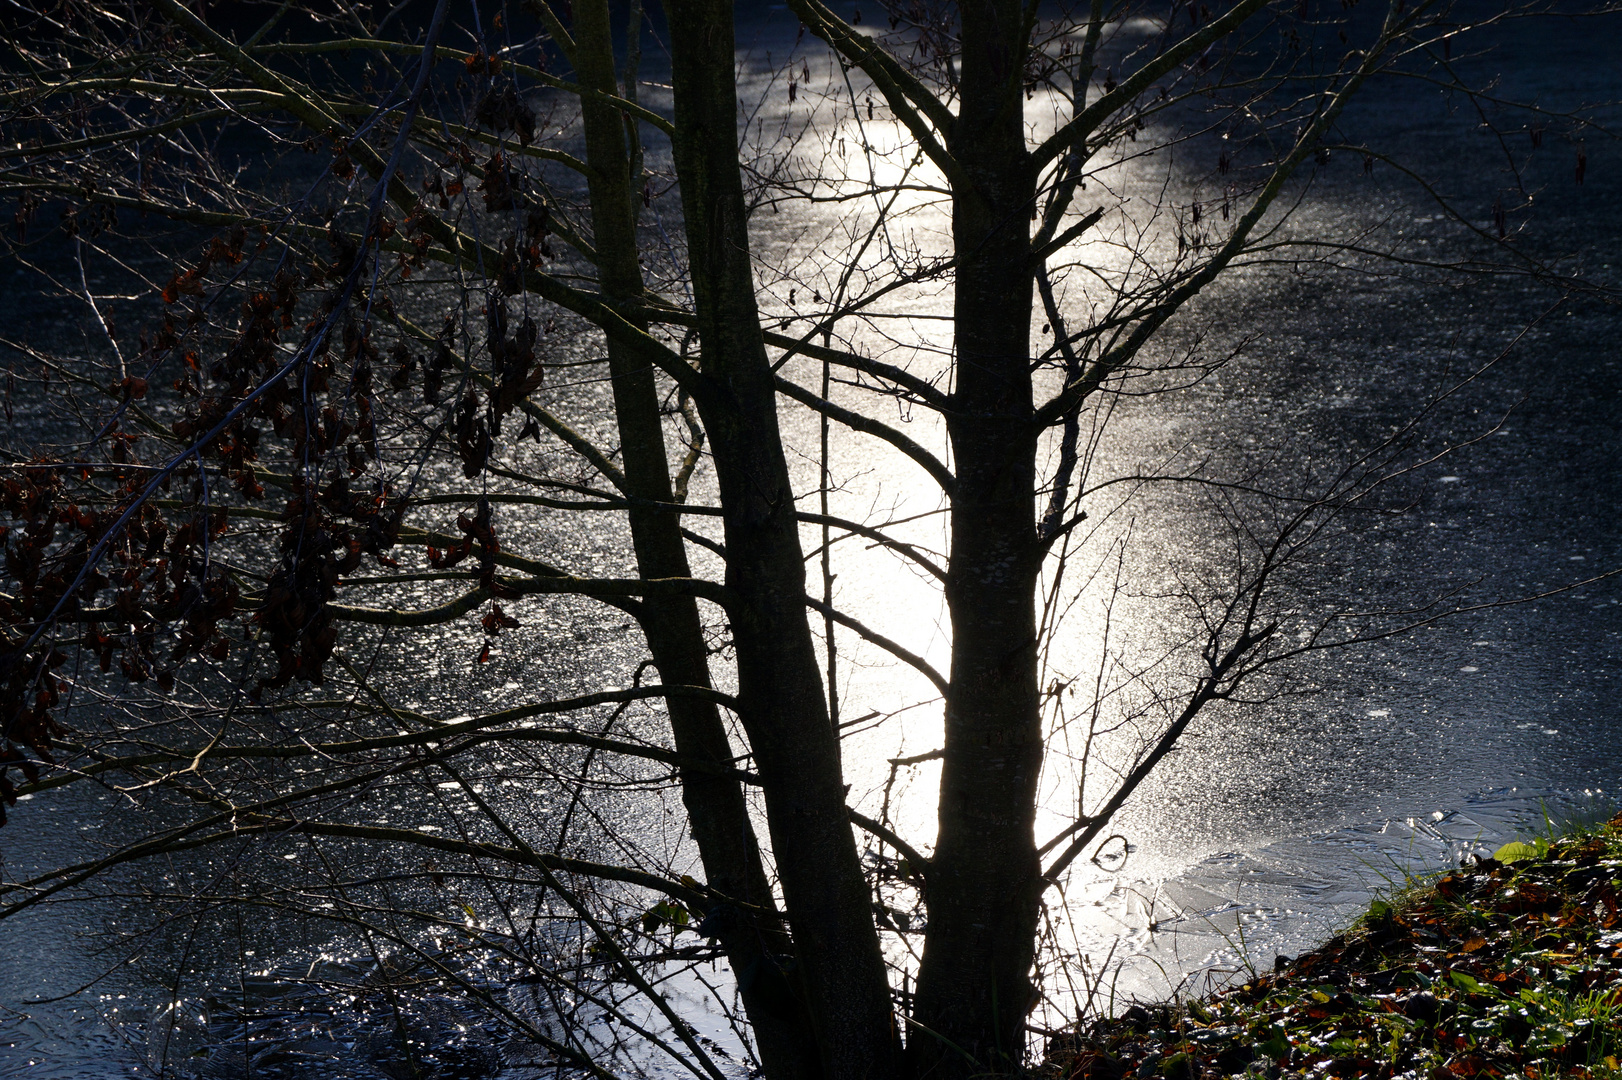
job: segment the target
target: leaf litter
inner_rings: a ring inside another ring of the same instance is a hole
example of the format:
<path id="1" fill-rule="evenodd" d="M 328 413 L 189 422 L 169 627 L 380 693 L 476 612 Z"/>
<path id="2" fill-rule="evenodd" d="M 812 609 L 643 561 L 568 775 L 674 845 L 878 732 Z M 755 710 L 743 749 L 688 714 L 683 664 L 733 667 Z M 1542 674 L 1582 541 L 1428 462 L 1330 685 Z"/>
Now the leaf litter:
<path id="1" fill-rule="evenodd" d="M 1292 962 L 1281 957 L 1276 969 L 1198 999 L 1149 1006 L 1140 1004 L 1051 1039 L 1038 1076 L 1048 1080 L 1122 1080 L 1127 1077 L 1207 1080 L 1216 1078 L 1353 1077 L 1392 1080 L 1453 1080 L 1459 1078 L 1622 1080 L 1622 818 L 1621 814 L 1606 824 L 1557 839 L 1507 844 L 1491 857 L 1443 874 L 1426 886 L 1375 901 L 1350 929 Z"/>

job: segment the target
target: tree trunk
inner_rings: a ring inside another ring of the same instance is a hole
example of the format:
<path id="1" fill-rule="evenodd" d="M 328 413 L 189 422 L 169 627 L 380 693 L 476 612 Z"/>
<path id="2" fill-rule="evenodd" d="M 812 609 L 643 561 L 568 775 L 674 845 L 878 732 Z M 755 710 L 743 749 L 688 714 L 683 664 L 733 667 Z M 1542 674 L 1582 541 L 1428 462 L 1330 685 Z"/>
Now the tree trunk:
<path id="1" fill-rule="evenodd" d="M 675 0 L 668 5 L 676 131 L 674 158 L 682 197 L 704 372 L 713 382 L 713 393 L 698 402 L 709 434 L 722 502 L 727 556 L 727 585 L 737 598 L 730 613 L 738 666 L 740 711 L 763 785 L 773 850 L 795 948 L 793 964 L 814 1018 L 824 1067 L 831 1080 L 896 1076 L 896 1041 L 885 967 L 872 917 L 870 895 L 847 816 L 838 737 L 831 723 L 806 611 L 803 552 L 776 412 L 776 394 L 759 323 L 739 163 L 731 0 Z"/>
<path id="2" fill-rule="evenodd" d="M 1035 527 L 1036 456 L 1029 343 L 1032 303 L 1029 224 L 1035 186 L 1024 143 L 1022 82 L 1025 32 L 1021 5 L 1013 0 L 968 0 L 960 5 L 963 42 L 960 111 L 948 145 L 971 187 L 954 191 L 956 379 L 948 421 L 956 475 L 947 595 L 953 636 L 937 841 L 927 883 L 928 928 L 914 1013 L 922 1029 L 910 1038 L 917 1075 L 935 1077 L 1014 1072 L 1021 1062 L 1040 898 L 1034 834 L 1035 803 L 1042 751 L 1034 600 L 1041 560 Z"/>
<path id="3" fill-rule="evenodd" d="M 762 1064 L 773 1079 L 816 1080 L 822 1071 L 810 1018 L 778 960 L 791 951 L 788 933 L 772 920 L 746 916 L 740 911 L 710 913 L 739 984 Z M 643 290 L 636 235 L 635 190 L 624 115 L 603 100 L 584 96 L 582 103 L 594 237 L 604 298 L 621 306 L 639 303 Z M 710 887 L 755 909 L 775 907 L 741 785 L 730 776 L 689 769 L 682 774 L 682 795 Z M 673 497 L 653 367 L 611 337 L 607 349 L 627 495 L 639 501 L 670 503 Z M 646 597 L 640 624 L 662 678 L 668 684 L 710 686 L 707 651 L 696 603 L 691 596 Z M 650 579 L 691 577 L 677 515 L 643 506 L 628 511 L 640 575 Z M 733 749 L 716 705 L 689 695 L 666 700 L 676 748 L 681 755 L 730 768 Z M 618 94 L 607 0 L 575 0 L 576 69 L 581 84 L 609 95 Z"/>

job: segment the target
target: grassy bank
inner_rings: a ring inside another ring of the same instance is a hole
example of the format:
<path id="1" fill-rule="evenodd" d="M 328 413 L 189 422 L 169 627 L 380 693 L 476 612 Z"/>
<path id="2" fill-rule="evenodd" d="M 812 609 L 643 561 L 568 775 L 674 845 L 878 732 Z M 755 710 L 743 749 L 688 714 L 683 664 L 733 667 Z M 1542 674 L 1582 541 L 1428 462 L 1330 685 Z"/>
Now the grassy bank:
<path id="1" fill-rule="evenodd" d="M 1622 816 L 1554 839 L 1511 844 L 1489 858 L 1375 902 L 1351 929 L 1291 963 L 1205 998 L 1155 1007 L 1138 1006 L 1051 1043 L 1043 1076 L 1058 1080 L 1116 1080 L 1130 1076 L 1200 1080 L 1217 1077 L 1521 1078 L 1535 1080 L 1558 1077 L 1622 1079 L 1622 821 Z"/>

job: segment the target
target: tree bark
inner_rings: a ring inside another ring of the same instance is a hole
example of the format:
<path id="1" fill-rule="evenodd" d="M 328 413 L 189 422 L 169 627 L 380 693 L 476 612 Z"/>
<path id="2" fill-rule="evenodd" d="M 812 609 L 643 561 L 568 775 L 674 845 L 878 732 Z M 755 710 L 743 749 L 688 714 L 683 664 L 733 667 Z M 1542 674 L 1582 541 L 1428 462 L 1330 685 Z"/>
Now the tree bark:
<path id="1" fill-rule="evenodd" d="M 681 192 L 704 373 L 713 381 L 713 393 L 698 401 L 710 440 L 721 496 L 727 555 L 727 584 L 736 597 L 731 626 L 738 667 L 740 712 L 763 784 L 773 850 L 795 948 L 793 965 L 813 1015 L 824 1068 L 831 1080 L 894 1077 L 898 1064 L 887 976 L 872 916 L 871 898 L 846 813 L 838 737 L 830 719 L 805 605 L 805 571 L 793 496 L 778 424 L 775 387 L 760 328 L 739 163 L 731 0 L 676 0 L 668 4 L 676 132 L 674 158 Z"/>
<path id="2" fill-rule="evenodd" d="M 746 912 L 775 907 L 742 788 L 734 777 L 684 768 L 681 793 L 710 887 L 747 906 L 707 913 L 736 975 L 762 1064 L 771 1078 L 817 1080 L 822 1072 L 810 1016 L 780 961 L 792 951 L 789 936 L 782 925 Z M 636 236 L 635 187 L 624 115 L 598 97 L 581 98 L 594 236 L 602 295 L 642 329 L 647 324 L 635 311 L 644 290 Z M 607 350 L 627 495 L 634 500 L 669 504 L 673 497 L 653 366 L 610 337 Z M 639 623 L 665 683 L 709 687 L 707 650 L 696 602 L 689 596 L 647 597 Z M 677 516 L 642 505 L 629 509 L 633 546 L 641 576 L 654 579 L 691 577 Z M 611 96 L 618 94 L 607 0 L 576 0 L 574 5 L 575 67 L 581 84 Z M 733 751 L 720 714 L 714 703 L 687 695 L 666 700 L 678 754 L 729 768 Z"/>
<path id="3" fill-rule="evenodd" d="M 1036 457 L 1029 341 L 1033 295 L 1028 223 L 1034 200 L 1034 176 L 1024 144 L 1022 82 L 1026 29 L 1018 0 L 966 0 L 961 4 L 962 52 L 960 111 L 947 143 L 970 187 L 954 187 L 956 380 L 947 421 L 956 474 L 947 594 L 953 636 L 937 841 L 927 887 L 928 926 L 914 1013 L 920 1027 L 909 1039 L 917 1076 L 942 1077 L 1013 1073 L 1021 1064 L 1040 898 L 1033 820 L 1042 752 L 1035 609 L 1041 555 L 1035 525 Z"/>

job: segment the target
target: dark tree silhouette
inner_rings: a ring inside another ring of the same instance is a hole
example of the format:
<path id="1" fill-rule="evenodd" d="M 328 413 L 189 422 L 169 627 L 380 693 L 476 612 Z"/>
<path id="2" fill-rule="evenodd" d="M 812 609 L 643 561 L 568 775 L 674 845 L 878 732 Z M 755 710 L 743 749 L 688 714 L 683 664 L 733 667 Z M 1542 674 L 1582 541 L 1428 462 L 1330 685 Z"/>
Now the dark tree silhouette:
<path id="1" fill-rule="evenodd" d="M 0 797 L 103 783 L 161 824 L 93 859 L 4 884 L 0 918 L 175 859 L 221 856 L 231 864 L 163 892 L 163 909 L 199 917 L 243 903 L 329 920 L 463 993 L 568 1069 L 611 1076 L 626 1046 L 584 1017 L 604 1015 L 700 1076 L 724 1073 L 649 980 L 667 966 L 725 957 L 764 1073 L 775 1078 L 1005 1075 L 1025 1067 L 1043 899 L 1205 708 L 1268 693 L 1291 660 L 1433 619 L 1454 601 L 1361 615 L 1303 603 L 1287 587 L 1304 554 L 1346 535 L 1384 486 L 1424 461 L 1410 424 L 1293 485 L 1202 469 L 1101 479 L 1088 469 L 1114 402 L 1195 382 L 1224 360 L 1163 347 L 1166 332 L 1215 281 L 1274 262 L 1416 260 L 1377 234 L 1303 235 L 1293 217 L 1333 155 L 1382 161 L 1383 148 L 1346 145 L 1338 121 L 1370 80 L 1411 75 L 1475 99 L 1450 68 L 1473 30 L 1530 13 L 1401 0 L 1378 5 L 1094 3 L 1074 10 L 1001 0 L 893 3 L 879 31 L 813 0 L 790 0 L 808 42 L 765 77 L 769 102 L 740 101 L 731 3 L 671 0 L 654 35 L 668 50 L 669 95 L 645 99 L 643 10 L 632 0 L 626 29 L 605 0 L 501 6 L 238 5 L 65 2 L 11 17 L 0 186 L 17 204 L 12 252 L 80 305 L 98 344 L 74 355 L 16 329 L 7 405 Z M 1067 682 L 1042 683 L 1064 568 L 1091 513 L 1123 491 L 1165 481 L 1208 493 L 1234 550 L 1222 575 L 1183 580 L 1167 601 L 1190 618 L 1175 665 L 1101 658 L 1086 745 L 1116 753 L 1057 836 L 1036 835 L 1039 782 Z M 892 654 L 938 692 L 946 721 L 939 760 L 938 831 L 928 843 L 847 804 L 838 637 Z M 550 620 L 586 637 L 610 620 L 637 626 L 646 648 L 630 686 L 584 693 L 535 685 L 467 707 L 435 701 L 426 662 L 500 666 L 508 640 Z M 849 538 L 874 545 L 937 585 L 951 618 L 946 670 L 836 605 L 829 551 Z M 830 513 L 829 440 L 867 440 L 939 492 L 940 549 L 896 523 Z M 704 876 L 592 814 L 592 789 L 655 793 L 675 783 Z M 833 204 L 860 208 L 811 273 L 758 255 L 751 219 Z M 1471 234 L 1467 269 L 1560 276 L 1515 246 L 1513 195 Z M 474 950 L 494 955 L 544 1006 L 527 1012 L 456 965 Z M 949 292 L 944 343 L 895 337 L 931 290 Z M 936 251 L 908 244 L 901 226 L 932 213 L 950 237 Z M 821 445 L 797 445 L 781 419 L 790 408 L 815 415 Z M 276 877 L 265 862 L 297 838 L 301 878 Z M 578 539 L 605 527 L 618 554 L 595 560 Z M 1534 143 L 1550 123 L 1581 133 L 1584 118 L 1535 113 Z M 810 511 L 799 457 L 819 462 Z"/>

